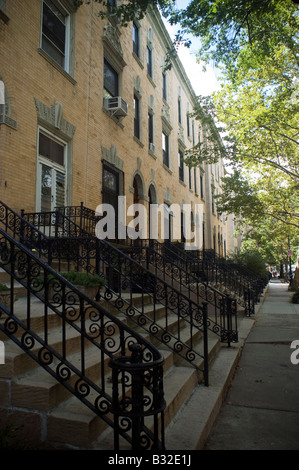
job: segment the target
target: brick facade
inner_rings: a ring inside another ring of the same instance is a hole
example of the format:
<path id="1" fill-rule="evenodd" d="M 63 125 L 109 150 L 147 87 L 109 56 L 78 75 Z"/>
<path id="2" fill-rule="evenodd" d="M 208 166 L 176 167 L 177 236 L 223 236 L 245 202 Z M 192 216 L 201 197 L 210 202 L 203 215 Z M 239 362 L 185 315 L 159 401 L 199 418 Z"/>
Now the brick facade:
<path id="1" fill-rule="evenodd" d="M 172 68 L 166 72 L 166 99 L 162 95 L 163 83 L 162 73 L 167 49 L 172 43 L 157 10 L 150 10 L 146 18 L 136 25 L 138 36 L 138 51 L 133 52 L 132 25 L 122 29 L 112 20 L 101 20 L 97 15 L 96 2 L 75 9 L 71 0 L 7 0 L 2 5 L 0 21 L 0 79 L 5 85 L 5 102 L 0 113 L 0 199 L 15 210 L 37 211 L 41 209 L 41 190 L 42 168 L 51 170 L 56 182 L 52 188 L 52 206 L 61 201 L 63 192 L 65 205 L 79 205 L 81 201 L 94 211 L 103 199 L 103 167 L 117 177 L 117 194 L 126 196 L 127 206 L 137 201 L 148 207 L 149 202 L 173 204 L 204 204 L 205 248 L 214 248 L 222 254 L 230 250 L 229 224 L 213 211 L 212 192 L 220 192 L 220 179 L 224 171 L 222 163 L 191 169 L 192 183 L 189 183 L 189 168 L 185 166 L 183 182 L 179 177 L 178 153 L 198 142 L 198 136 L 203 133 L 200 123 L 189 117 L 189 136 L 187 130 L 187 113 L 192 112 L 196 97 L 185 72 L 178 58 L 174 59 Z M 44 30 L 42 8 L 54 11 L 65 23 L 65 64 L 60 66 L 42 42 Z M 127 115 L 119 118 L 104 108 L 104 57 L 112 67 L 118 76 L 118 94 L 128 105 Z M 64 150 L 63 168 L 39 154 L 39 133 L 53 140 Z M 162 131 L 168 136 L 169 152 L 169 166 L 163 164 Z M 139 138 L 134 135 L 134 95 L 139 104 Z M 147 47 L 152 53 L 152 77 L 148 76 L 147 59 Z M 152 142 L 150 146 L 148 124 L 150 114 L 153 122 Z M 178 100 L 181 108 L 181 125 L 178 114 Z"/>

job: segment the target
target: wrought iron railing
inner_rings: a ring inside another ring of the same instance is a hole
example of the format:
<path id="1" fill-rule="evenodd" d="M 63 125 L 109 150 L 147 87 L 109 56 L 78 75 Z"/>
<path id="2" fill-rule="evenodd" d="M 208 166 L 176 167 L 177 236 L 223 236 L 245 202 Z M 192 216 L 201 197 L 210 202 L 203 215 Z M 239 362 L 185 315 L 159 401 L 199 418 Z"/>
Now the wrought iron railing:
<path id="1" fill-rule="evenodd" d="M 219 323 L 207 318 L 207 304 L 199 305 L 164 281 L 155 277 L 152 273 L 130 257 L 126 255 L 106 240 L 100 240 L 95 237 L 51 238 L 44 235 L 35 227 L 6 206 L 2 205 L 11 215 L 9 219 L 13 225 L 19 227 L 10 229 L 40 255 L 47 260 L 58 260 L 59 265 L 65 262 L 77 270 L 83 270 L 99 274 L 107 279 L 107 288 L 102 296 L 109 307 L 122 313 L 138 326 L 142 328 L 160 341 L 184 360 L 193 365 L 200 373 L 199 378 L 203 377 L 206 386 L 208 383 L 208 329 L 227 342 L 231 336 L 226 327 L 226 316 L 222 315 Z M 42 240 L 41 247 L 34 244 L 35 237 Z M 139 307 L 135 302 L 137 293 L 141 299 Z M 24 236 L 24 226 L 29 234 L 28 242 Z M 8 219 L 4 212 L 0 222 Z M 39 236 L 32 237 L 34 230 Z M 199 337 L 203 337 L 203 342 L 198 342 Z M 150 303 L 152 309 L 147 309 Z M 49 247 L 47 252 L 45 246 Z"/>
<path id="2" fill-rule="evenodd" d="M 221 339 L 229 344 L 238 341 L 237 324 L 237 309 L 236 300 L 205 282 L 199 280 L 198 276 L 190 268 L 190 263 L 186 262 L 188 259 L 188 253 L 185 257 L 183 250 L 175 254 L 173 244 L 163 244 L 155 240 L 138 240 L 137 244 L 127 240 L 125 241 L 126 247 L 121 248 L 125 253 L 133 258 L 152 272 L 154 267 L 154 277 L 162 279 L 198 304 L 202 304 L 203 300 L 207 302 L 208 317 L 213 318 L 216 325 L 221 324 L 217 329 L 220 333 Z M 87 208 L 81 202 L 80 206 L 73 206 L 57 208 L 65 216 L 70 219 L 84 231 L 86 230 L 89 235 L 94 236 L 96 227 L 97 219 L 95 212 Z"/>
<path id="3" fill-rule="evenodd" d="M 204 282 L 199 282 L 197 277 L 191 270 L 187 268 L 185 260 L 178 256 L 174 256 L 168 246 L 156 240 L 139 240 L 138 246 L 132 244 L 131 251 L 128 247 L 125 252 L 143 265 L 158 278 L 162 279 L 198 304 L 202 304 L 203 301 L 207 301 L 208 317 L 214 319 L 215 323 L 223 323 L 222 331 L 227 333 L 221 339 L 229 344 L 232 342 L 238 342 L 237 323 L 237 307 L 236 300 Z"/>
<path id="4" fill-rule="evenodd" d="M 101 304 L 90 299 L 27 248 L 0 227 L 0 266 L 11 276 L 11 299 L 9 307 L 0 302 L 0 329 L 15 343 L 68 390 L 110 426 L 114 429 L 114 449 L 119 450 L 121 438 L 130 443 L 133 450 L 157 449 L 164 450 L 164 421 L 163 416 L 165 405 L 163 389 L 163 357 L 153 345 L 113 315 Z M 15 281 L 26 289 L 26 311 L 20 313 L 13 307 L 14 287 Z M 34 311 L 31 304 L 34 299 L 41 301 L 41 313 L 43 317 L 43 326 L 39 332 L 34 326 Z M 60 339 L 52 342 L 49 332 L 54 316 L 60 327 Z M 17 233 L 17 228 L 11 221 L 21 221 L 11 212 L 4 219 L 1 211 L 2 221 Z M 97 368 L 92 367 L 90 357 L 95 357 Z M 77 354 L 74 362 L 74 338 L 76 341 Z M 110 379 L 112 370 L 112 390 Z M 72 339 L 72 346 L 67 342 Z M 57 341 L 61 347 L 56 348 Z M 150 418 L 152 423 L 147 423 Z"/>
<path id="5" fill-rule="evenodd" d="M 43 233 L 48 237 L 59 237 L 61 238 L 69 236 L 77 237 L 78 236 L 88 236 L 89 233 L 87 232 L 58 210 L 51 211 L 47 212 L 27 213 L 23 210 L 21 212 L 21 217 L 28 221 L 32 225 L 36 227 Z"/>
<path id="6" fill-rule="evenodd" d="M 193 274 L 196 279 L 202 284 L 211 288 L 215 287 L 217 291 L 223 291 L 231 294 L 234 299 L 243 307 L 246 315 L 254 314 L 256 304 L 266 284 L 264 279 L 247 270 L 242 266 L 227 260 L 221 257 L 213 250 L 189 251 L 183 250 L 179 244 L 175 243 L 166 243 L 161 246 L 167 257 L 172 262 L 184 266 L 187 271 Z"/>
<path id="7" fill-rule="evenodd" d="M 56 209 L 62 214 L 77 225 L 81 230 L 85 232 L 85 234 L 90 234 L 94 237 L 97 220 L 95 213 L 95 211 L 88 208 L 84 206 L 83 202 L 78 206 L 73 206 L 57 207 Z"/>
<path id="8" fill-rule="evenodd" d="M 182 249 L 181 244 L 169 242 L 162 244 L 154 240 L 156 249 L 170 264 L 182 266 L 194 277 L 201 287 L 201 294 L 206 289 L 206 295 L 209 295 L 209 305 L 213 302 L 212 296 L 217 295 L 219 299 L 219 293 L 230 294 L 234 300 L 243 307 L 246 315 L 254 314 L 256 304 L 265 286 L 265 281 L 239 265 L 231 262 L 217 255 L 215 250 L 192 250 L 192 253 Z M 97 219 L 94 211 L 85 207 L 82 202 L 79 206 L 73 206 L 58 208 L 61 213 L 68 217 L 79 226 L 81 230 L 86 230 L 86 233 L 94 235 Z M 153 240 L 147 241 L 143 241 L 139 240 L 139 245 L 153 246 Z M 135 257 L 138 250 L 135 245 Z M 212 294 L 213 291 L 218 293 L 218 294 Z"/>

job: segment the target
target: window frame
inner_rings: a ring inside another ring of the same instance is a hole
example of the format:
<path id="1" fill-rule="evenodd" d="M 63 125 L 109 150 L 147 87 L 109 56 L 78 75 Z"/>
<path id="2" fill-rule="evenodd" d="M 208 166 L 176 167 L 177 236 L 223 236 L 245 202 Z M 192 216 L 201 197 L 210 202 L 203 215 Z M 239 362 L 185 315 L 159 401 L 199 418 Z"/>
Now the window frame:
<path id="1" fill-rule="evenodd" d="M 136 94 L 135 92 L 134 95 L 134 137 L 140 140 L 141 131 L 140 120 L 140 115 L 141 117 L 140 110 L 140 100 Z"/>
<path id="2" fill-rule="evenodd" d="M 165 101 L 167 101 L 167 76 L 165 71 L 162 71 L 162 96 Z"/>
<path id="3" fill-rule="evenodd" d="M 151 145 L 151 143 L 154 147 L 154 116 L 152 112 L 148 111 L 148 147 L 152 152 Z"/>
<path id="4" fill-rule="evenodd" d="M 183 151 L 180 149 L 178 149 L 178 159 L 179 177 L 179 181 L 184 182 L 185 182 L 185 177 L 184 164 Z"/>
<path id="5" fill-rule="evenodd" d="M 120 82 L 119 72 L 116 70 L 106 56 L 104 56 L 103 67 L 103 84 L 104 94 L 106 94 L 106 97 L 115 97 L 120 96 L 119 90 Z M 114 84 L 115 89 L 113 90 L 106 86 L 107 81 L 105 85 L 105 67 L 112 71 L 115 76 L 116 80 L 116 84 Z"/>
<path id="6" fill-rule="evenodd" d="M 182 124 L 182 106 L 181 99 L 179 96 L 178 101 L 178 123 L 181 124 Z"/>
<path id="7" fill-rule="evenodd" d="M 59 1 L 55 0 L 42 0 L 41 17 L 41 23 L 40 46 L 40 50 L 48 56 L 52 60 L 63 70 L 67 73 L 71 74 L 71 13 L 72 15 L 71 9 L 66 9 Z M 64 26 L 65 28 L 64 39 L 64 51 L 60 50 L 58 46 L 47 35 L 45 31 L 44 16 L 44 8 L 45 6 L 51 11 L 53 15 L 57 17 L 58 21 L 61 21 L 54 11 L 55 7 L 64 18 L 65 20 Z M 57 56 L 50 51 L 46 46 L 46 42 L 52 46 L 54 51 L 56 51 L 63 59 L 63 63 L 57 60 Z"/>
<path id="8" fill-rule="evenodd" d="M 64 175 L 64 204 L 67 204 L 68 196 L 68 157 L 67 159 L 68 151 L 68 142 L 59 138 L 52 133 L 43 128 L 39 126 L 37 136 L 37 177 L 36 206 L 38 211 L 42 210 L 41 209 L 41 194 L 40 190 L 41 186 L 41 182 L 40 165 L 44 165 L 50 168 L 53 176 L 55 173 L 55 178 L 52 179 L 52 190 L 55 186 L 55 196 L 54 205 L 56 205 L 56 189 L 57 173 L 60 173 Z M 40 153 L 40 135 L 44 136 L 48 139 L 63 147 L 63 165 L 54 160 Z"/>
<path id="9" fill-rule="evenodd" d="M 133 21 L 132 31 L 133 35 L 132 42 L 133 40 L 133 52 L 140 60 L 140 28 L 136 22 L 137 21 Z"/>
<path id="10" fill-rule="evenodd" d="M 165 130 L 162 130 L 162 150 L 163 164 L 168 168 L 170 168 L 170 151 L 169 144 L 169 134 L 166 133 Z M 164 147 L 164 141 L 165 143 L 165 150 Z"/>
<path id="11" fill-rule="evenodd" d="M 146 56 L 147 70 L 147 74 L 152 80 L 153 78 L 153 59 L 152 55 L 153 51 L 151 46 L 148 44 L 147 43 L 146 52 Z"/>

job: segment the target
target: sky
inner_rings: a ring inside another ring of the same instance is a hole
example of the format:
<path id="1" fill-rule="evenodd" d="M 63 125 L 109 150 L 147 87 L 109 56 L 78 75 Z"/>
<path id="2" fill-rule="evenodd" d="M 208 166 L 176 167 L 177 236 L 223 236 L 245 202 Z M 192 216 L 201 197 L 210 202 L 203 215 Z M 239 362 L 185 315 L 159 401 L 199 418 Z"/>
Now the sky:
<path id="1" fill-rule="evenodd" d="M 202 64 L 198 63 L 196 59 L 196 54 L 199 48 L 199 39 L 188 37 L 192 42 L 191 47 L 180 46 L 177 52 L 189 79 L 196 94 L 206 96 L 219 89 L 220 85 L 218 81 L 215 68 L 211 65 L 206 66 L 206 71 L 204 72 L 202 68 Z M 175 33 L 178 28 L 177 26 L 172 26 L 163 18 L 162 18 L 169 34 L 173 40 Z M 177 0 L 176 3 L 178 8 L 184 8 L 188 4 L 190 0 Z"/>

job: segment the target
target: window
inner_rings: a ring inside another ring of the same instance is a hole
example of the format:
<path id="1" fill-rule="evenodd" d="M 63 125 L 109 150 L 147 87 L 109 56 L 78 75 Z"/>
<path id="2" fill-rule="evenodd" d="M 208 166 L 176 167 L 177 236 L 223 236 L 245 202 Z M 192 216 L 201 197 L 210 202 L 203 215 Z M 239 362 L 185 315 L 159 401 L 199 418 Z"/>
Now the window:
<path id="1" fill-rule="evenodd" d="M 183 182 L 184 180 L 184 162 L 183 155 L 182 151 L 179 150 L 178 154 L 178 158 L 179 174 L 179 180 Z"/>
<path id="2" fill-rule="evenodd" d="M 164 100 L 167 100 L 167 81 L 166 74 L 164 71 L 162 74 L 162 95 Z"/>
<path id="3" fill-rule="evenodd" d="M 53 2 L 50 0 L 43 0 L 42 21 L 42 29 L 41 48 L 61 66 L 67 71 L 69 71 L 69 54 L 70 32 L 70 16 L 62 7 L 59 2 Z"/>
<path id="4" fill-rule="evenodd" d="M 187 113 L 187 136 L 190 137 L 190 120 L 189 113 Z"/>
<path id="5" fill-rule="evenodd" d="M 194 121 L 192 121 L 192 137 L 193 145 L 195 145 L 195 128 Z"/>
<path id="6" fill-rule="evenodd" d="M 53 211 L 55 207 L 60 207 L 65 205 L 66 193 L 66 167 L 65 162 L 66 148 L 66 144 L 51 137 L 39 131 L 38 162 L 39 167 L 38 186 L 38 202 L 38 210 L 43 211 Z"/>
<path id="7" fill-rule="evenodd" d="M 169 160 L 169 136 L 164 132 L 162 132 L 162 144 L 163 160 L 163 164 L 165 164 L 168 168 L 170 163 Z"/>
<path id="8" fill-rule="evenodd" d="M 197 181 L 197 175 L 196 168 L 194 168 L 194 188 L 195 194 L 198 194 Z"/>
<path id="9" fill-rule="evenodd" d="M 134 95 L 134 136 L 139 139 L 140 139 L 140 101 L 136 95 Z"/>
<path id="10" fill-rule="evenodd" d="M 201 199 L 204 199 L 204 180 L 203 175 L 200 175 L 200 193 Z"/>
<path id="11" fill-rule="evenodd" d="M 152 79 L 153 75 L 152 60 L 152 50 L 149 45 L 148 47 L 147 45 L 147 73 Z"/>
<path id="12" fill-rule="evenodd" d="M 133 52 L 137 55 L 135 56 L 139 57 L 139 28 L 135 22 L 133 22 Z"/>
<path id="13" fill-rule="evenodd" d="M 149 146 L 149 150 L 154 151 L 153 126 L 153 114 L 149 112 L 148 115 L 148 134 Z"/>
<path id="14" fill-rule="evenodd" d="M 212 205 L 212 213 L 215 214 L 215 190 L 213 186 L 211 188 Z"/>
<path id="15" fill-rule="evenodd" d="M 181 125 L 182 122 L 181 111 L 181 100 L 182 99 L 178 98 L 178 121 Z"/>
<path id="16" fill-rule="evenodd" d="M 104 61 L 104 89 L 106 93 L 109 97 L 113 97 L 118 96 L 118 90 L 119 86 L 118 79 L 118 74 L 116 71 L 105 58 Z"/>
<path id="17" fill-rule="evenodd" d="M 58 164 L 62 166 L 64 165 L 64 146 L 41 133 L 39 135 L 39 154 Z"/>
<path id="18" fill-rule="evenodd" d="M 193 168 L 189 167 L 189 189 L 191 190 L 193 189 L 192 185 L 193 187 L 192 182 L 192 169 Z"/>

